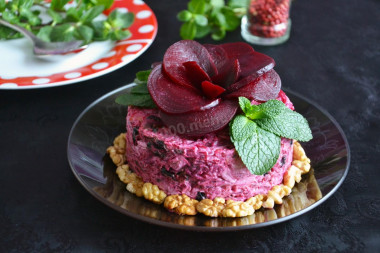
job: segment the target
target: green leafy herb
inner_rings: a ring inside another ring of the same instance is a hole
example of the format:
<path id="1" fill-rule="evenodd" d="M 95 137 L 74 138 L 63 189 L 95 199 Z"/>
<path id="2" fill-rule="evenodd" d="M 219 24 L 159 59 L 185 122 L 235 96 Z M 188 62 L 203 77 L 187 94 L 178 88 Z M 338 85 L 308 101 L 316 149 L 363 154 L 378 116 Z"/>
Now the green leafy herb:
<path id="1" fill-rule="evenodd" d="M 146 70 L 144 71 L 140 71 L 136 73 L 136 77 L 134 81 L 137 84 L 144 84 L 146 85 L 150 74 L 151 72 L 151 70 Z"/>
<path id="2" fill-rule="evenodd" d="M 225 0 L 192 0 L 188 2 L 188 10 L 183 10 L 177 14 L 177 19 L 183 23 L 180 29 L 180 35 L 182 39 L 189 39 L 202 38 L 210 34 L 214 40 L 220 40 L 224 38 L 227 31 L 234 31 L 240 24 L 241 17 L 245 14 L 249 1 L 250 0 L 229 0 L 226 5 Z"/>
<path id="3" fill-rule="evenodd" d="M 136 75 L 135 83 L 138 84 L 132 88 L 130 92 L 130 93 L 123 94 L 120 96 L 116 98 L 115 102 L 122 105 L 143 107 L 148 108 L 156 108 L 156 106 L 152 99 L 147 87 L 147 83 L 149 75 L 151 71 L 152 70 L 148 70 L 144 71 L 139 71 Z"/>
<path id="4" fill-rule="evenodd" d="M 133 106 L 135 106 L 147 108 L 155 108 L 155 105 L 151 98 L 150 94 L 140 94 L 130 93 L 126 93 L 116 98 L 115 102 L 122 105 Z"/>
<path id="5" fill-rule="evenodd" d="M 287 107 L 281 101 L 275 100 L 270 100 L 265 103 L 258 106 L 265 116 L 254 121 L 260 126 L 260 127 L 275 134 L 285 138 L 294 139 L 301 141 L 308 141 L 312 138 L 312 134 L 307 121 L 302 115 L 298 113 L 293 111 Z"/>
<path id="6" fill-rule="evenodd" d="M 61 11 L 65 8 L 63 7 L 71 0 L 55 0 L 51 1 L 51 9 L 57 11 Z"/>
<path id="7" fill-rule="evenodd" d="M 230 127 L 231 139 L 241 159 L 251 173 L 258 175 L 263 175 L 271 169 L 278 159 L 280 153 L 281 143 L 281 137 L 303 141 L 307 141 L 313 138 L 307 120 L 300 114 L 289 109 L 281 101 L 275 100 L 271 100 L 259 105 L 252 105 L 248 99 L 243 97 L 239 97 L 239 103 L 244 115 L 237 115 L 230 123 Z"/>
<path id="8" fill-rule="evenodd" d="M 75 6 L 68 7 L 69 0 L 52 0 L 49 5 L 47 1 L 37 0 L 16 0 L 10 1 L 0 0 L 0 17 L 11 23 L 21 26 L 34 33 L 43 40 L 48 42 L 78 40 L 83 40 L 85 44 L 95 41 L 114 40 L 122 40 L 132 35 L 128 29 L 134 21 L 134 14 L 129 12 L 125 13 L 116 9 L 112 11 L 106 19 L 100 17 L 104 10 L 112 6 L 114 0 L 75 0 Z M 10 39 L 22 37 L 22 35 L 9 28 L 0 25 L 0 39 Z M 43 24 L 40 16 L 41 12 L 51 17 L 51 20 Z M 34 10 L 37 5 L 39 9 Z"/>

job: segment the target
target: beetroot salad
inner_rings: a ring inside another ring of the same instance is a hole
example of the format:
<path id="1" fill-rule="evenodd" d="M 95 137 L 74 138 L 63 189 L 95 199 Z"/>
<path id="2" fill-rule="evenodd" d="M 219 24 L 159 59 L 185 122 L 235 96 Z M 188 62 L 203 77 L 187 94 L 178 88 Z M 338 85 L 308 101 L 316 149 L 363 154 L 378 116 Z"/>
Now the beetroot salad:
<path id="1" fill-rule="evenodd" d="M 161 62 L 153 64 L 152 69 L 137 73 L 136 84 L 128 93 L 117 98 L 116 102 L 128 106 L 126 122 L 125 147 L 112 151 L 123 150 L 128 166 L 118 168 L 119 179 L 128 184 L 127 189 L 156 203 L 165 202 L 165 207 L 181 214 L 195 214 L 196 210 L 210 216 L 233 217 L 250 214 L 262 205 L 270 208 L 290 193 L 295 181 L 299 183 L 300 175 L 309 171 L 310 163 L 298 141 L 309 141 L 312 136 L 307 120 L 295 111 L 293 105 L 281 88 L 281 79 L 274 69 L 275 63 L 272 58 L 256 51 L 248 44 L 239 42 L 216 45 L 202 45 L 194 41 L 182 40 L 169 47 Z M 237 208 L 232 208 L 225 200 L 247 203 Z"/>

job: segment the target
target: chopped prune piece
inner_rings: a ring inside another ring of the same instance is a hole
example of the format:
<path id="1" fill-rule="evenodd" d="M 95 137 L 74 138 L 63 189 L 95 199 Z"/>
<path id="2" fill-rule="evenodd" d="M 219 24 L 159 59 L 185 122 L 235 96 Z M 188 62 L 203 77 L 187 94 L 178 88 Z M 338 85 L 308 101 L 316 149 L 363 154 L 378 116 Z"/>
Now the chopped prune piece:
<path id="1" fill-rule="evenodd" d="M 196 200 L 200 201 L 207 198 L 206 194 L 203 192 L 197 192 Z"/>
<path id="2" fill-rule="evenodd" d="M 156 156 L 161 158 L 165 158 L 165 154 L 157 151 L 152 151 L 154 156 Z"/>
<path id="3" fill-rule="evenodd" d="M 157 149 L 162 150 L 167 150 L 166 146 L 164 142 L 160 140 L 158 140 L 153 142 L 152 141 L 153 146 Z"/>
<path id="4" fill-rule="evenodd" d="M 180 155 L 184 154 L 184 151 L 181 149 L 175 149 L 175 153 L 177 154 L 181 154 Z"/>
<path id="5" fill-rule="evenodd" d="M 152 120 L 157 122 L 161 122 L 162 121 L 160 117 L 153 115 L 149 115 L 147 118 L 147 119 Z"/>
<path id="6" fill-rule="evenodd" d="M 139 134 L 138 128 L 137 127 L 133 127 L 133 131 L 132 135 L 133 143 L 136 147 L 137 144 L 137 138 Z"/>
<path id="7" fill-rule="evenodd" d="M 175 173 L 171 172 L 165 169 L 167 168 L 163 167 L 161 169 L 161 173 L 166 176 L 171 177 L 173 179 L 175 179 Z"/>

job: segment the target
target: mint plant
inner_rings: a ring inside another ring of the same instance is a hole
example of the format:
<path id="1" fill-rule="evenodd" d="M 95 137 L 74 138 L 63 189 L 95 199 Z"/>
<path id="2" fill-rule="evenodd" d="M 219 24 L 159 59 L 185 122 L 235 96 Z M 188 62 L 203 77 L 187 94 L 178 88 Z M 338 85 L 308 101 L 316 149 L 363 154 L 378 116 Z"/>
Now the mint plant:
<path id="1" fill-rule="evenodd" d="M 188 4 L 188 9 L 182 11 L 177 14 L 177 18 L 183 23 L 180 29 L 180 35 L 182 39 L 191 39 L 202 38 L 210 34 L 213 40 L 220 40 L 224 38 L 227 31 L 234 31 L 240 24 L 241 17 L 246 13 L 246 10 L 249 0 L 229 0 L 226 5 L 225 0 L 191 0 Z"/>

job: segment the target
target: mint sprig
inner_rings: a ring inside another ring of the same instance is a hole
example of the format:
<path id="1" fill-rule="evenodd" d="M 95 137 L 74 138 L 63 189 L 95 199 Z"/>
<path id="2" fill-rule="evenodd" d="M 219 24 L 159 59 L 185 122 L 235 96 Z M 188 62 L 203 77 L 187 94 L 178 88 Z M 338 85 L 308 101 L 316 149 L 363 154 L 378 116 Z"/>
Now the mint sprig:
<path id="1" fill-rule="evenodd" d="M 137 85 L 132 88 L 130 92 L 131 93 L 127 93 L 123 94 L 116 98 L 115 102 L 121 105 L 132 106 L 136 106 L 146 108 L 156 108 L 156 106 L 152 99 L 148 89 L 147 87 L 147 83 L 149 75 L 151 71 L 152 70 L 148 70 L 144 71 L 141 71 L 136 73 L 136 77 L 134 81 Z"/>
<path id="2" fill-rule="evenodd" d="M 232 31 L 239 27 L 241 18 L 246 12 L 249 0 L 228 0 L 226 4 L 224 0 L 190 0 L 188 3 L 188 10 L 183 10 L 177 14 L 177 19 L 183 23 L 180 29 L 180 35 L 182 39 L 189 39 L 202 38 L 210 34 L 213 40 L 220 40 L 224 38 L 227 31 Z"/>
<path id="3" fill-rule="evenodd" d="M 257 175 L 262 175 L 269 171 L 277 161 L 280 153 L 281 145 L 281 137 L 303 141 L 307 141 L 313 138 L 307 120 L 300 114 L 289 109 L 281 101 L 275 100 L 271 100 L 259 105 L 252 105 L 248 99 L 243 97 L 239 97 L 239 103 L 244 115 L 237 115 L 230 123 L 230 128 L 231 140 L 234 144 L 235 148 L 243 162 L 251 173 Z"/>

